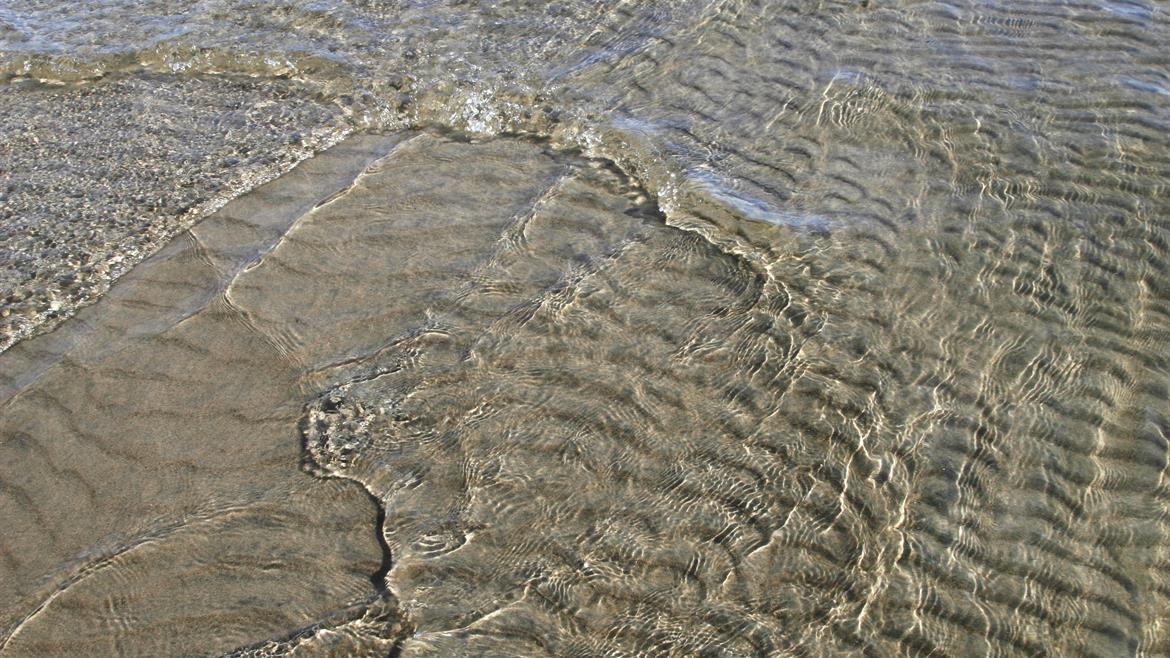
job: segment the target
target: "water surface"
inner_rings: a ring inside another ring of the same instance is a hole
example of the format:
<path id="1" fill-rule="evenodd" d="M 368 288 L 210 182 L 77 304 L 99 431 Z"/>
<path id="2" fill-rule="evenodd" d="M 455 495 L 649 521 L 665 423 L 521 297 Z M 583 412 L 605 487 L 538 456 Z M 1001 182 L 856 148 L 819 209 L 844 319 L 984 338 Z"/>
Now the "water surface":
<path id="1" fill-rule="evenodd" d="M 0 355 L 0 513 L 10 531 L 0 541 L 0 655 L 305 655 L 1165 655 L 1170 642 L 1170 496 L 1168 180 L 1170 173 L 1170 21 L 1161 3 L 811 2 L 289 2 L 101 3 L 78 7 L 20 0 L 0 7 L 0 74 L 4 75 L 0 249 L 5 354 Z"/>

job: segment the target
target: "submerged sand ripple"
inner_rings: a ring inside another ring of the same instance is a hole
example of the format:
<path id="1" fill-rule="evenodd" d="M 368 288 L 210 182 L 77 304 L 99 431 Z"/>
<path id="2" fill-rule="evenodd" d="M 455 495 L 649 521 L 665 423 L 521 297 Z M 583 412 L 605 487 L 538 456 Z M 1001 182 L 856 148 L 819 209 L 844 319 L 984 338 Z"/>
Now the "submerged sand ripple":
<path id="1" fill-rule="evenodd" d="M 1106 241 L 1063 225 L 1045 229 L 1027 209 L 975 238 L 931 223 L 813 228 L 741 222 L 701 199 L 666 218 L 639 186 L 610 164 L 518 137 L 473 142 L 424 132 L 357 138 L 221 210 L 122 281 L 108 297 L 64 327 L 3 354 L 2 513 L 15 527 L 3 540 L 5 655 L 207 653 L 341 655 L 809 655 L 1156 654 L 1166 643 L 1169 490 L 1164 344 L 1167 307 L 1155 268 L 1115 275 L 1122 254 L 1166 255 L 1151 227 L 1129 226 Z M 1120 311 L 1108 299 L 1135 300 Z"/>
<path id="2" fill-rule="evenodd" d="M 122 279 L 109 295 L 56 332 L 20 344 L 0 357 L 0 390 L 4 397 L 0 423 L 0 515 L 6 520 L 0 551 L 0 652 L 4 655 L 192 655 L 224 650 L 316 622 L 334 610 L 364 602 L 377 595 L 370 578 L 382 560 L 373 527 L 376 514 L 362 490 L 334 481 L 316 481 L 300 473 L 297 428 L 305 394 L 296 368 L 227 301 L 226 291 L 233 272 L 255 262 L 258 248 L 275 241 L 319 199 L 349 184 L 370 160 L 392 146 L 392 138 L 365 138 L 352 141 L 230 204 Z"/>

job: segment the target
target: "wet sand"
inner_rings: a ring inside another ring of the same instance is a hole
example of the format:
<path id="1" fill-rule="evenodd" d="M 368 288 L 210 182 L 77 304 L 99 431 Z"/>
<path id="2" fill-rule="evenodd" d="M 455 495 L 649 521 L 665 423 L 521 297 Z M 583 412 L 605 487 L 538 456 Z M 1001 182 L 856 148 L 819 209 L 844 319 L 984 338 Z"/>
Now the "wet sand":
<path id="1" fill-rule="evenodd" d="M 262 258 L 314 204 L 343 188 L 398 141 L 393 137 L 356 138 L 226 206 L 124 277 L 105 298 L 56 331 L 23 343 L 0 356 L 3 403 L 0 419 L 0 480 L 5 484 L 0 509 L 6 528 L 0 547 L 0 652 L 4 655 L 202 655 L 225 651 L 337 616 L 359 617 L 380 593 L 374 582 L 384 557 L 375 529 L 377 510 L 363 489 L 348 482 L 312 478 L 302 473 L 299 422 L 307 392 L 303 374 L 230 298 L 233 281 Z"/>
<path id="2" fill-rule="evenodd" d="M 0 351 L 0 647 L 0 655 L 387 655 L 1170 656 L 1170 254 L 1170 11 L 1150 0 L 988 2 L 984 0 L 640 0 L 626 3 L 283 1 L 262 12 L 249 0 L 71 3 L 7 0 L 0 16 Z"/>
<path id="3" fill-rule="evenodd" d="M 4 397 L 0 469 L 3 497 L 3 654 L 334 655 L 695 655 L 847 654 L 863 646 L 876 655 L 1080 652 L 1088 655 L 1157 654 L 1166 607 L 1167 443 L 1159 415 L 1161 354 L 1166 302 L 1139 295 L 1123 321 L 1106 299 L 1157 285 L 1156 267 L 1117 279 L 1117 248 L 1089 238 L 1040 239 L 1023 217 L 1008 241 L 1024 252 L 1083 248 L 1097 257 L 1070 260 L 1044 289 L 1019 290 L 1019 272 L 1003 248 L 967 244 L 932 225 L 822 228 L 741 222 L 701 197 L 671 217 L 614 164 L 517 135 L 479 141 L 422 131 L 354 138 L 221 209 L 122 279 L 105 298 L 56 330 L 0 354 Z M 1138 245 L 1148 235 L 1134 229 L 1115 244 Z"/>
<path id="4" fill-rule="evenodd" d="M 383 537 L 383 497 L 316 445 L 305 451 L 306 408 L 337 384 L 383 372 L 391 361 L 459 362 L 461 353 L 442 340 L 457 318 L 443 313 L 471 311 L 474 323 L 512 311 L 514 306 L 604 253 L 607 221 L 620 237 L 655 213 L 616 171 L 528 140 L 499 140 L 477 145 L 424 132 L 353 138 L 224 207 L 127 275 L 99 302 L 51 333 L 20 344 L 3 355 L 3 421 L 7 516 L 18 530 L 5 540 L 5 655 L 177 655 L 261 652 L 307 644 L 314 656 L 340 641 L 336 654 L 383 652 L 400 643 L 413 624 L 387 589 L 387 571 L 410 553 L 401 538 Z M 482 270 L 507 252 L 510 243 L 535 259 L 513 254 L 503 280 L 470 310 L 457 300 L 488 284 Z M 549 215 L 541 208 L 566 191 L 581 194 L 582 216 Z M 395 508 L 394 519 L 423 518 L 426 508 Z M 591 190 L 580 178 L 598 178 L 612 189 Z M 535 239 L 552 252 L 535 254 L 523 246 Z"/>

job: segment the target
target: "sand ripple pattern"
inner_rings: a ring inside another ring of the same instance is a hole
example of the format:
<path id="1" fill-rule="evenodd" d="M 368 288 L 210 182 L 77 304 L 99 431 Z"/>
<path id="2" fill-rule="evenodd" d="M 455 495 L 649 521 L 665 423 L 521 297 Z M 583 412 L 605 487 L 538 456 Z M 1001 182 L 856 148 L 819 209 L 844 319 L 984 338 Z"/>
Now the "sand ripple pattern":
<path id="1" fill-rule="evenodd" d="M 899 236 L 872 229 L 813 234 L 771 228 L 772 254 L 733 255 L 692 231 L 669 227 L 628 181 L 607 166 L 560 163 L 518 214 L 451 225 L 454 200 L 430 187 L 388 218 L 399 257 L 384 262 L 376 276 L 410 283 L 391 295 L 396 323 L 416 318 L 363 357 L 328 366 L 338 383 L 309 407 L 304 423 L 306 450 L 318 473 L 357 479 L 384 502 L 384 532 L 395 564 L 386 577 L 412 630 L 403 655 L 844 655 L 863 649 L 872 655 L 1027 655 L 1048 653 L 1156 655 L 1165 646 L 1168 447 L 1162 349 L 1166 300 L 1150 293 L 1155 271 L 1119 281 L 1116 250 L 1137 249 L 1162 258 L 1146 229 L 1104 246 L 1088 236 L 1046 240 L 1030 225 L 1005 227 L 1006 244 L 902 231 Z M 342 221 L 359 198 L 338 200 L 329 229 L 294 235 L 273 254 L 306 287 L 360 276 L 362 246 L 382 240 L 364 231 L 349 237 Z M 429 157 L 490 176 L 472 185 L 498 195 L 510 171 L 472 165 L 501 146 L 440 144 Z M 344 271 L 293 270 L 310 249 L 346 253 Z M 441 165 L 405 160 L 384 170 L 424 172 L 422 180 L 447 180 Z M 367 184 L 397 200 L 404 186 L 374 177 Z M 1136 300 L 1120 317 L 1115 298 Z M 415 290 L 435 289 L 414 307 Z M 1076 259 L 1066 249 L 1099 254 Z"/>
<path id="2" fill-rule="evenodd" d="M 353 159 L 383 153 L 353 179 L 318 161 L 232 204 L 155 259 L 65 333 L 44 336 L 7 355 L 5 426 L 7 517 L 23 528 L 5 548 L 17 595 L 4 652 L 18 656 L 65 649 L 147 654 L 193 640 L 203 618 L 151 597 L 167 591 L 164 563 L 205 574 L 187 594 L 216 596 L 263 525 L 201 545 L 197 528 L 265 510 L 289 515 L 265 591 L 310 600 L 283 581 L 291 568 L 328 558 L 296 587 L 329 584 L 336 611 L 315 618 L 311 608 L 273 620 L 244 587 L 239 604 L 256 616 L 224 618 L 234 630 L 195 643 L 207 647 L 284 626 L 273 641 L 241 648 L 238 655 L 398 652 L 404 655 L 902 655 L 1158 654 L 1166 645 L 1167 583 L 1166 242 L 1158 222 L 1053 222 L 1027 205 L 992 205 L 979 195 L 951 200 L 973 205 L 960 225 L 862 223 L 833 229 L 749 222 L 702 198 L 670 217 L 616 164 L 518 137 L 478 142 L 424 131 L 355 142 Z M 333 485 L 357 481 L 365 491 L 333 489 L 314 506 L 311 479 L 265 494 L 253 458 L 280 470 L 279 447 L 300 431 L 304 469 Z M 51 516 L 41 483 L 74 472 L 89 493 Z M 155 500 L 132 492 L 134 471 L 161 491 L 190 491 L 144 527 Z M 257 454 L 215 453 L 223 465 L 196 477 L 214 451 L 234 439 Z M 347 519 L 333 510 L 367 495 L 380 509 Z M 51 631 L 62 613 L 81 625 L 68 639 Z M 111 524 L 122 527 L 96 556 L 85 552 Z M 26 580 L 44 569 L 55 575 L 49 584 Z M 341 535 L 351 549 L 327 549 Z"/>
<path id="3" fill-rule="evenodd" d="M 181 235 L 140 278 L 61 333 L 18 344 L 4 358 L 0 509 L 13 532 L 1 539 L 3 654 L 236 650 L 238 654 L 892 656 L 1170 656 L 1170 139 L 1170 15 L 1160 2 L 750 0 L 603 3 L 281 2 L 263 16 L 240 2 L 213 0 L 185 9 L 177 32 L 162 11 L 72 9 L 36 1 L 28 12 L 0 11 L 0 75 L 13 93 L 0 102 L 14 116 L 57 116 L 47 130 L 10 131 L 1 199 L 33 228 L 3 233 L 6 292 L 3 345 L 35 331 L 45 317 L 102 291 L 50 257 L 81 258 L 105 282 L 118 244 L 151 250 L 186 224 L 150 220 L 200 206 L 244 164 L 270 173 L 350 130 L 412 126 L 380 143 L 378 161 L 327 190 L 278 184 Z M 107 129 L 146 98 L 193 108 L 186 116 L 215 133 L 226 115 L 239 136 L 188 140 L 155 106 L 126 143 L 165 144 L 137 162 L 165 166 L 164 184 L 191 177 L 194 188 L 148 196 L 150 175 L 108 176 L 94 149 L 80 165 L 48 162 L 59 124 Z M 171 602 L 156 574 L 227 574 L 258 535 L 288 554 L 262 589 L 293 602 L 278 615 L 242 586 L 216 614 L 198 586 Z M 52 215 L 39 192 L 73 187 L 80 251 L 37 240 Z M 287 470 L 299 436 L 302 467 L 269 493 L 249 482 L 256 463 Z M 55 284 L 19 277 L 17 250 L 39 253 Z M 253 229 L 267 204 L 298 198 L 277 228 Z M 210 550 L 191 529 L 237 521 Z M 199 639 L 200 625 L 218 613 L 222 636 Z M 261 532 L 276 510 L 293 510 L 272 536 Z M 90 232 L 113 208 L 121 229 Z M 54 500 L 42 483 L 58 481 L 69 495 Z M 150 495 L 133 493 L 135 475 L 153 483 Z M 66 637 L 51 629 L 72 619 L 80 630 Z M 145 189 L 140 208 L 117 191 Z M 103 339 L 68 342 L 99 325 Z"/>

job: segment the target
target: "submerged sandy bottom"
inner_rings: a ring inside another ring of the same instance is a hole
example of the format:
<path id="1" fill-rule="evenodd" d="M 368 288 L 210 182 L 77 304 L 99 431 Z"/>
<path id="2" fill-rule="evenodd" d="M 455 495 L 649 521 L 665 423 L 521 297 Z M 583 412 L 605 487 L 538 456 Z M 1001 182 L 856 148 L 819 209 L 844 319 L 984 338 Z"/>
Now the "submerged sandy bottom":
<path id="1" fill-rule="evenodd" d="M 2 356 L 3 412 L 0 416 L 0 460 L 6 495 L 0 498 L 6 529 L 0 542 L 0 623 L 3 655 L 193 655 L 219 652 L 296 629 L 375 598 L 373 577 L 384 558 L 375 533 L 376 509 L 364 491 L 348 482 L 310 478 L 298 468 L 302 456 L 297 425 L 313 385 L 302 366 L 290 360 L 278 338 L 256 323 L 255 312 L 233 303 L 234 286 L 266 269 L 264 256 L 317 202 L 350 185 L 369 162 L 389 151 L 397 138 L 370 137 L 352 140 L 228 205 L 122 279 L 109 295 L 55 332 L 17 346 Z"/>
<path id="2" fill-rule="evenodd" d="M 23 343 L 3 355 L 4 517 L 12 522 L 4 540 L 3 655 L 78 654 L 189 655 L 225 652 L 271 638 L 328 643 L 312 636 L 316 627 L 338 627 L 355 636 L 362 652 L 387 651 L 403 639 L 405 622 L 384 582 L 391 558 L 376 503 L 362 487 L 333 476 L 337 462 L 318 464 L 302 449 L 305 406 L 331 387 L 380 368 L 387 354 L 401 355 L 404 343 L 422 345 L 445 333 L 443 315 L 459 307 L 477 322 L 509 311 L 528 294 L 552 287 L 642 224 L 632 189 L 599 163 L 548 151 L 539 144 L 507 139 L 475 145 L 422 133 L 354 138 L 226 206 L 126 276 L 107 297 L 54 333 Z M 529 257 L 514 259 L 500 288 L 488 290 L 473 311 L 457 300 L 489 282 L 481 277 L 511 242 Z M 541 214 L 542 206 L 564 192 L 581 194 L 575 216 Z M 450 346 L 436 345 L 425 361 L 459 360 Z M 540 232 L 539 254 L 525 247 L 529 223 Z M 395 517 L 424 515 L 425 505 L 395 512 Z"/>
<path id="3" fill-rule="evenodd" d="M 1142 296 L 1124 319 L 1107 299 L 1160 285 L 1155 269 L 1118 278 L 1114 251 L 1063 235 L 1064 225 L 1008 225 L 1009 249 L 935 226 L 853 226 L 831 232 L 725 220 L 720 241 L 718 208 L 697 205 L 668 220 L 638 187 L 610 164 L 513 136 L 473 143 L 425 132 L 354 138 L 229 204 L 124 277 L 105 299 L 60 327 L 1 355 L 0 519 L 1 655 L 205 655 L 226 652 L 439 655 L 772 655 L 1044 653 L 1114 655 L 1162 646 L 1167 596 L 1167 450 L 1161 379 L 1163 298 Z M 1160 246 L 1135 232 L 1110 244 L 1146 245 L 1157 256 Z M 1068 248 L 1099 250 L 1096 258 L 1061 259 Z"/>

